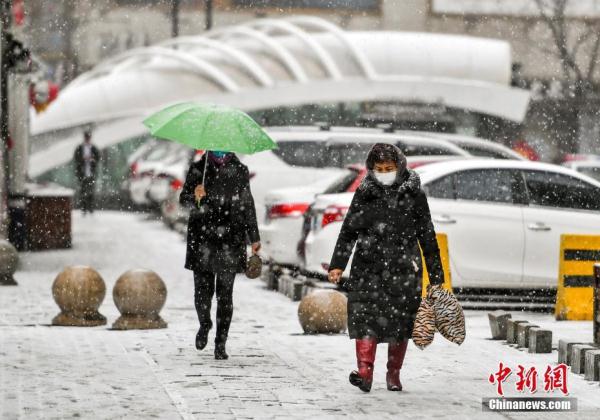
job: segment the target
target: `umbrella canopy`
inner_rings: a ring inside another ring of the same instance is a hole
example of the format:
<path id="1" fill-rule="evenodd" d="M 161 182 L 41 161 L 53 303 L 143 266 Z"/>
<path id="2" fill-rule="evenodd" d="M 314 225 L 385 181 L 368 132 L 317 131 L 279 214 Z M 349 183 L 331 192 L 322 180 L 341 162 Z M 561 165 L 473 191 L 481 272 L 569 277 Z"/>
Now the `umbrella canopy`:
<path id="1" fill-rule="evenodd" d="M 211 104 L 204 104 L 193 102 L 186 102 L 170 106 L 152 115 L 142 122 L 149 128 L 152 135 L 184 144 L 196 149 L 232 152 L 250 154 L 277 148 L 276 144 L 260 126 L 250 117 L 242 111 L 229 107 Z"/>

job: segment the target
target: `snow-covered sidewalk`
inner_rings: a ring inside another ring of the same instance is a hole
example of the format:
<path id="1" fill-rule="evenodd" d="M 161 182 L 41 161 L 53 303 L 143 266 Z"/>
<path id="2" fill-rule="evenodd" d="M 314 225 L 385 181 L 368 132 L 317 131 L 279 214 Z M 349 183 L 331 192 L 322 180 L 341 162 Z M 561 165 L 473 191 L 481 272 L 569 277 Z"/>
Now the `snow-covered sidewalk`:
<path id="1" fill-rule="evenodd" d="M 228 345 L 229 361 L 214 361 L 210 344 L 204 352 L 196 352 L 194 343 L 197 321 L 193 305 L 191 273 L 183 268 L 185 245 L 180 235 L 167 230 L 161 223 L 141 215 L 104 212 L 85 218 L 75 214 L 73 248 L 69 250 L 22 254 L 20 270 L 15 277 L 20 286 L 0 288 L 0 418 L 190 418 L 424 418 L 598 418 L 600 410 L 600 387 L 597 382 L 587 382 L 577 375 L 569 375 L 570 396 L 578 399 L 578 413 L 483 413 L 481 407 L 482 397 L 495 397 L 495 386 L 488 383 L 488 375 L 497 370 L 500 360 L 515 371 L 518 365 L 535 366 L 542 375 L 547 364 L 556 365 L 556 351 L 547 355 L 533 355 L 490 340 L 486 312 L 467 311 L 467 340 L 460 348 L 438 336 L 430 347 L 421 352 L 411 342 L 402 373 L 404 392 L 394 393 L 385 390 L 386 346 L 380 346 L 375 369 L 375 383 L 370 395 L 348 385 L 348 374 L 355 364 L 353 343 L 344 335 L 320 336 L 303 335 L 297 320 L 297 305 L 281 295 L 265 290 L 261 281 L 238 277 L 235 287 L 235 311 Z M 99 271 L 107 284 L 107 295 L 100 310 L 109 320 L 107 327 L 82 328 L 52 327 L 48 325 L 58 310 L 51 296 L 51 285 L 56 275 L 65 265 L 88 264 Z M 120 274 L 131 268 L 146 268 L 156 271 L 168 286 L 168 299 L 161 316 L 169 323 L 168 329 L 145 331 L 113 331 L 108 328 L 119 315 L 112 300 L 112 287 Z M 572 338 L 590 341 L 591 322 L 558 323 L 546 314 L 517 314 L 554 331 L 554 338 Z M 516 373 L 505 384 L 506 396 L 529 396 L 515 392 Z M 562 396 L 538 390 L 535 396 Z"/>

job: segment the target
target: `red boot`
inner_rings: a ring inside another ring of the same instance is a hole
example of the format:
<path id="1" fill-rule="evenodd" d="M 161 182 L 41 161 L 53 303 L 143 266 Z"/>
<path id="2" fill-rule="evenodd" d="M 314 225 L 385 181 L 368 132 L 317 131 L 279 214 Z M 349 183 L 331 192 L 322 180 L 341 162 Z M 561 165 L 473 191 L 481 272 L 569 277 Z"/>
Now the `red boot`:
<path id="1" fill-rule="evenodd" d="M 388 358 L 386 379 L 387 385 L 387 389 L 391 391 L 402 391 L 402 385 L 400 381 L 400 370 L 403 364 L 404 358 L 407 350 L 408 340 L 405 340 L 398 343 L 390 343 L 388 346 Z"/>
<path id="2" fill-rule="evenodd" d="M 356 340 L 356 351 L 358 370 L 351 373 L 349 379 L 351 384 L 358 387 L 365 392 L 369 392 L 371 388 L 373 379 L 373 371 L 377 345 L 377 340 L 374 338 L 369 337 Z"/>

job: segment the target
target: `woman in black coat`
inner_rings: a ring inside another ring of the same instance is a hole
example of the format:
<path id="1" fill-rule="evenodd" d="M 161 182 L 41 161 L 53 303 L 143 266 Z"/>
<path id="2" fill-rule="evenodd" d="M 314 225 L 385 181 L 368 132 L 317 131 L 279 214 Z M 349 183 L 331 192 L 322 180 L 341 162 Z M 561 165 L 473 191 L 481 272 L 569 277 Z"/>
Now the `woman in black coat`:
<path id="1" fill-rule="evenodd" d="M 356 192 L 341 229 L 330 265 L 329 280 L 338 283 L 356 245 L 349 279 L 343 284 L 348 293 L 348 323 L 350 339 L 356 339 L 358 370 L 350 373 L 350 382 L 365 392 L 370 392 L 377 343 L 388 342 L 387 389 L 399 392 L 402 388 L 399 375 L 420 302 L 422 286 L 422 262 L 419 245 L 423 252 L 431 284 L 436 285 L 443 283 L 443 274 L 439 250 L 426 197 L 420 186 L 418 174 L 406 167 L 406 159 L 397 147 L 387 144 L 376 144 L 370 151 L 366 162 L 368 173 Z"/>
<path id="2" fill-rule="evenodd" d="M 217 306 L 217 328 L 215 342 L 215 359 L 228 359 L 225 347 L 233 311 L 232 293 L 235 275 L 245 271 L 247 261 L 246 244 L 251 242 L 253 254 L 260 250 L 260 240 L 257 223 L 254 201 L 250 191 L 248 170 L 233 153 L 217 152 L 208 152 L 208 165 L 206 169 L 206 182 L 204 182 L 204 167 L 207 159 L 205 155 L 199 162 L 193 163 L 189 169 L 180 197 L 180 204 L 191 208 L 188 225 L 187 248 L 185 268 L 194 271 L 195 295 L 195 305 L 200 325 L 196 338 L 196 348 L 202 350 L 207 344 L 209 330 L 213 327 L 210 315 L 211 304 L 216 282 Z"/>

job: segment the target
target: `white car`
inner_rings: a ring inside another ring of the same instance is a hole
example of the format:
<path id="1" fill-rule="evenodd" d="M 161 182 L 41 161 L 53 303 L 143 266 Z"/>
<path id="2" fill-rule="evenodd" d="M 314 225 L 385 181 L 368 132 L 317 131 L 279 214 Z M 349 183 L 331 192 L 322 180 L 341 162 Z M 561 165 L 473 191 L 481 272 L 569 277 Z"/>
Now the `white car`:
<path id="1" fill-rule="evenodd" d="M 501 159 L 527 160 L 525 157 L 513 150 L 503 145 L 489 140 L 458 134 L 444 133 L 424 132 L 423 135 L 431 138 L 440 139 L 451 143 L 459 147 L 467 152 L 474 157 Z"/>
<path id="2" fill-rule="evenodd" d="M 184 146 L 173 149 L 170 155 L 161 161 L 161 165 L 155 168 L 151 183 L 148 189 L 147 196 L 151 203 L 160 206 L 168 197 L 173 183 L 177 183 L 182 180 L 184 181 L 188 169 L 194 152 L 191 148 Z"/>
<path id="3" fill-rule="evenodd" d="M 272 190 L 287 187 L 296 187 L 308 185 L 339 173 L 339 169 L 355 163 L 363 163 L 368 151 L 375 142 L 391 142 L 398 145 L 407 155 L 437 156 L 441 155 L 460 156 L 471 156 L 459 147 L 448 142 L 426 138 L 418 133 L 411 135 L 395 133 L 383 133 L 381 129 L 346 127 L 333 127 L 325 129 L 313 126 L 293 127 L 269 127 L 265 129 L 278 145 L 278 149 L 250 155 L 238 155 L 243 163 L 247 165 L 252 176 L 251 187 L 255 202 L 258 220 L 265 220 L 265 201 L 267 193 Z"/>
<path id="4" fill-rule="evenodd" d="M 296 246 L 302 237 L 303 215 L 317 194 L 331 192 L 342 192 L 352 184 L 346 177 L 356 177 L 352 173 L 331 169 L 324 171 L 325 167 L 339 167 L 345 164 L 363 164 L 370 149 L 374 143 L 381 142 L 393 143 L 399 147 L 408 158 L 411 168 L 444 159 L 480 156 L 495 158 L 513 158 L 524 160 L 521 156 L 506 147 L 487 140 L 457 135 L 410 131 L 384 132 L 371 129 L 335 128 L 330 131 L 317 130 L 313 127 L 296 127 L 291 129 L 278 128 L 269 133 L 278 141 L 280 149 L 273 154 L 295 167 L 282 169 L 282 173 L 267 181 L 271 183 L 286 181 L 291 178 L 296 182 L 306 179 L 297 186 L 282 188 L 274 188 L 262 198 L 261 193 L 256 193 L 257 180 L 253 181 L 252 187 L 258 210 L 263 202 L 265 206 L 264 217 L 258 218 L 265 221 L 260 225 L 263 248 L 263 256 L 273 264 L 290 268 L 302 268 L 304 264 L 304 256 L 299 254 Z M 337 182 L 346 183 L 346 187 L 337 185 L 337 191 L 334 191 Z M 255 169 L 256 174 L 265 173 L 265 170 Z M 268 155 L 262 156 L 258 155 L 256 159 L 267 159 Z M 304 169 L 308 169 L 310 175 L 306 175 Z M 268 179 L 259 175 L 259 179 Z M 318 175 L 317 181 L 312 180 Z"/>
<path id="5" fill-rule="evenodd" d="M 361 165 L 351 165 L 347 168 L 314 183 L 299 187 L 277 189 L 270 192 L 266 197 L 266 215 L 264 223 L 260 225 L 263 248 L 263 254 L 268 257 L 269 263 L 293 269 L 304 268 L 305 264 L 304 247 L 304 240 L 306 236 L 306 213 L 317 195 L 324 194 L 333 194 L 345 192 L 354 192 L 368 171 Z M 409 156 L 407 159 L 409 168 L 414 168 L 435 162 L 456 159 L 466 159 L 462 156 Z"/>
<path id="6" fill-rule="evenodd" d="M 448 234 L 449 251 L 453 286 L 460 288 L 503 288 L 548 289 L 557 288 L 560 234 L 600 234 L 600 182 L 582 174 L 560 166 L 526 161 L 472 159 L 468 160 L 435 163 L 417 168 L 423 187 L 426 192 L 436 232 Z M 352 199 L 352 193 L 319 196 L 312 208 L 312 226 L 305 245 L 307 270 L 320 274 L 325 274 L 346 212 Z M 350 264 L 344 274 L 348 275 Z"/>
<path id="7" fill-rule="evenodd" d="M 129 194 L 132 201 L 137 205 L 146 205 L 150 204 L 147 194 L 151 184 L 155 171 L 160 168 L 162 164 L 162 160 L 169 156 L 175 148 L 175 144 L 171 142 L 163 141 L 156 143 L 151 149 L 147 149 L 132 162 L 130 166 L 130 173 L 128 183 Z"/>
<path id="8" fill-rule="evenodd" d="M 564 166 L 584 174 L 593 178 L 600 181 L 600 159 L 598 160 L 590 160 L 572 161 L 562 164 Z"/>

